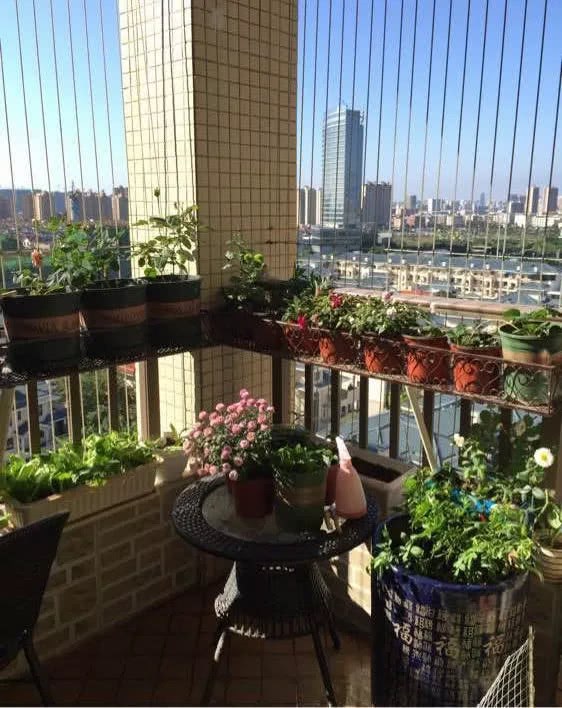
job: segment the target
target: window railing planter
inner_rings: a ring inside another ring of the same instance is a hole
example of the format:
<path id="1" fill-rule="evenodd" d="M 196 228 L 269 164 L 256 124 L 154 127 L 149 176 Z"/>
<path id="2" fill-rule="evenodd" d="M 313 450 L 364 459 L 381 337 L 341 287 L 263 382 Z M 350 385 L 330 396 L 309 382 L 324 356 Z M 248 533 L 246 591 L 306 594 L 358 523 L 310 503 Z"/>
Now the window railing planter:
<path id="1" fill-rule="evenodd" d="M 5 501 L 6 508 L 16 527 L 28 524 L 63 510 L 70 511 L 69 521 L 73 522 L 125 502 L 147 494 L 154 490 L 155 480 L 164 461 L 151 447 L 134 441 L 129 436 L 116 433 L 110 433 L 104 436 L 88 436 L 79 451 L 68 444 L 61 446 L 57 451 L 35 455 L 28 461 L 14 456 L 7 461 L 0 476 L 0 492 Z"/>

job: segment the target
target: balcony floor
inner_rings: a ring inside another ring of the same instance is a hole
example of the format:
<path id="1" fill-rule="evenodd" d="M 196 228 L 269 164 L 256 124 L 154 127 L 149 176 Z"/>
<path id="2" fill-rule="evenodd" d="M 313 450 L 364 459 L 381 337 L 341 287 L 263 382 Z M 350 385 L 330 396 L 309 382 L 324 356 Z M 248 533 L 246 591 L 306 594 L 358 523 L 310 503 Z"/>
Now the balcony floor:
<path id="1" fill-rule="evenodd" d="M 88 642 L 78 649 L 53 660 L 46 665 L 51 681 L 55 700 L 58 705 L 127 705 L 136 706 L 199 705 L 211 658 L 211 643 L 215 620 L 212 607 L 219 585 L 203 591 L 193 590 L 144 613 L 123 625 Z M 279 642 L 232 637 L 230 648 L 224 653 L 212 700 L 213 705 L 326 705 L 311 637 Z M 342 648 L 338 653 L 326 644 L 336 695 L 340 705 L 370 705 L 369 640 L 364 637 L 341 632 Z M 23 681 L 0 685 L 0 705 L 40 705 L 39 698 L 31 682 Z"/>

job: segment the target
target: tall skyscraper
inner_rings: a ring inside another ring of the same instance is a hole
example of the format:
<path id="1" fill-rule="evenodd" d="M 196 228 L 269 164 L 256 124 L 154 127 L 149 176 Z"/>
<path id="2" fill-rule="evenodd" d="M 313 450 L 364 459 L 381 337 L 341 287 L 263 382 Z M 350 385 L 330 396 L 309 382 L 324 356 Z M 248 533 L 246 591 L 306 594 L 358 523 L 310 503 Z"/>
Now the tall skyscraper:
<path id="1" fill-rule="evenodd" d="M 539 192 L 539 187 L 535 186 L 530 186 L 527 192 L 526 200 L 525 205 L 525 213 L 528 215 L 537 214 L 538 210 Z"/>
<path id="2" fill-rule="evenodd" d="M 410 210 L 411 211 L 415 211 L 417 207 L 417 197 L 414 193 L 414 195 L 409 195 L 408 198 L 406 205 L 406 209 Z"/>
<path id="3" fill-rule="evenodd" d="M 364 129 L 361 111 L 348 109 L 345 105 L 341 105 L 327 114 L 323 132 L 323 191 L 322 224 L 330 226 L 347 226 L 360 224 L 363 141 Z"/>
<path id="4" fill-rule="evenodd" d="M 390 213 L 392 194 L 392 184 L 384 182 L 380 183 L 368 182 L 363 185 L 362 194 L 362 222 L 365 224 L 373 224 L 380 226 L 388 227 Z"/>
<path id="5" fill-rule="evenodd" d="M 483 209 L 486 207 L 486 197 L 485 192 L 480 193 L 479 206 L 482 210 Z"/>
<path id="6" fill-rule="evenodd" d="M 122 224 L 128 222 L 128 189 L 121 186 L 113 189 L 113 193 L 111 198 L 112 202 L 112 217 L 115 222 Z"/>
<path id="7" fill-rule="evenodd" d="M 552 214 L 557 212 L 558 206 L 558 187 L 546 187 L 543 189 L 542 206 L 542 210 L 543 214 Z"/>
<path id="8" fill-rule="evenodd" d="M 33 195 L 33 205 L 34 219 L 41 221 L 46 221 L 54 215 L 54 204 L 50 195 L 49 192 L 43 191 L 41 192 L 35 192 Z"/>
<path id="9" fill-rule="evenodd" d="M 311 187 L 303 187 L 298 190 L 298 221 L 299 225 L 314 225 L 318 223 L 317 218 L 317 202 L 318 194 L 316 189 Z"/>
<path id="10" fill-rule="evenodd" d="M 438 212 L 442 210 L 442 200 L 435 198 L 428 198 L 427 203 L 427 210 L 429 214 L 434 214 L 432 213 Z"/>

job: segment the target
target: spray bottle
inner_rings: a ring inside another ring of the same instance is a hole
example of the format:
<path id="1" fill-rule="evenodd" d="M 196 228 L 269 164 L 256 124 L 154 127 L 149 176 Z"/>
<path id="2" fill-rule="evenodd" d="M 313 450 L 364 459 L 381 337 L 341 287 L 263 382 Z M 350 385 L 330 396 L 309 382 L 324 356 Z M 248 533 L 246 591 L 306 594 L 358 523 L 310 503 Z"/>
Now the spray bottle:
<path id="1" fill-rule="evenodd" d="M 360 477 L 353 465 L 351 456 L 345 444 L 344 440 L 340 437 L 336 437 L 339 459 L 339 467 L 336 482 L 335 504 L 337 516 L 348 519 L 360 518 L 366 514 L 367 510 L 366 499 Z"/>

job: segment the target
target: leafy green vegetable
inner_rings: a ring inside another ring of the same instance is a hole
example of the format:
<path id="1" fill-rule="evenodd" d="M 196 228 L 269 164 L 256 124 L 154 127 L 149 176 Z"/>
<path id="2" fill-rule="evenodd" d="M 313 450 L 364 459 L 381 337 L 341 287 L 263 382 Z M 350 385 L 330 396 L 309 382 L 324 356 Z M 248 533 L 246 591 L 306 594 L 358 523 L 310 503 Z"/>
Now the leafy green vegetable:
<path id="1" fill-rule="evenodd" d="M 322 475 L 330 464 L 335 455 L 330 448 L 298 443 L 285 445 L 272 452 L 271 458 L 273 470 L 275 475 L 285 477 L 297 476 L 303 474 L 315 474 Z"/>
<path id="2" fill-rule="evenodd" d="M 554 316 L 560 316 L 559 312 L 550 308 L 543 308 L 524 314 L 518 309 L 513 308 L 505 311 L 502 316 L 511 326 L 511 333 L 520 336 L 531 336 L 539 338 L 545 338 L 549 336 L 552 330 L 557 331 L 562 331 L 562 322 L 551 321 Z"/>
<path id="3" fill-rule="evenodd" d="M 480 348 L 495 347 L 499 346 L 500 341 L 496 328 L 482 322 L 478 322 L 471 326 L 461 323 L 452 329 L 447 333 L 450 341 L 454 344 L 465 347 Z"/>
<path id="4" fill-rule="evenodd" d="M 0 473 L 0 494 L 17 500 L 22 503 L 29 503 L 64 491 L 83 484 L 98 486 L 111 476 L 121 474 L 130 469 L 146 463 L 154 458 L 153 446 L 139 442 L 127 434 L 112 432 L 106 435 L 91 435 L 85 438 L 81 447 L 76 449 L 69 443 L 62 445 L 55 451 L 35 455 L 28 461 L 14 455 L 9 458 Z"/>

